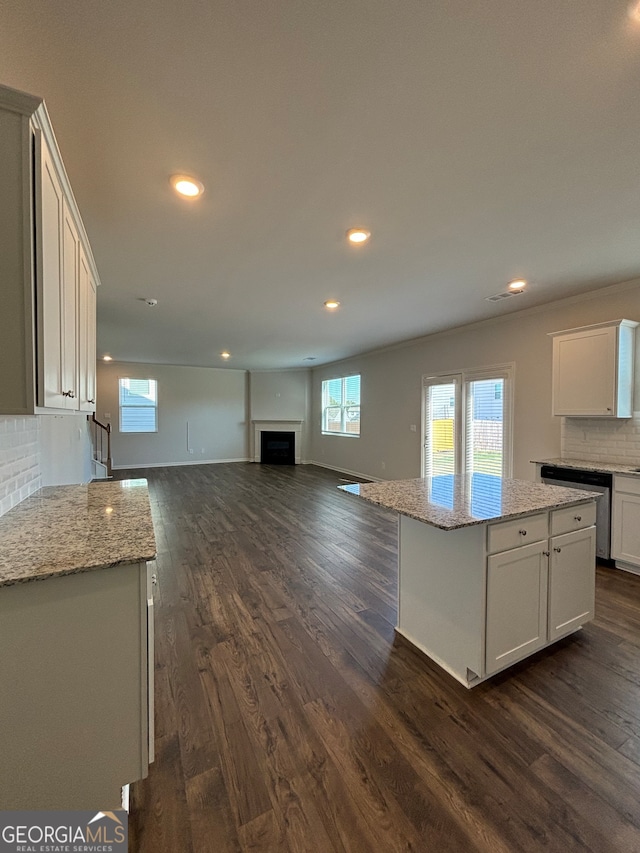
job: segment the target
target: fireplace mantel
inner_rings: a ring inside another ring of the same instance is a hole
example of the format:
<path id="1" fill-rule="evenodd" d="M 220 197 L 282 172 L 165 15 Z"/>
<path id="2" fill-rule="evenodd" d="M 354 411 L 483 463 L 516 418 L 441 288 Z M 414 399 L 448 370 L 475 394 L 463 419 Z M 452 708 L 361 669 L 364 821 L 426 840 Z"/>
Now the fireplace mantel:
<path id="1" fill-rule="evenodd" d="M 302 437 L 302 426 L 304 422 L 302 419 L 280 419 L 260 420 L 256 419 L 251 421 L 254 427 L 253 456 L 254 462 L 260 462 L 261 431 L 289 431 L 295 433 L 295 464 L 301 464 Z"/>

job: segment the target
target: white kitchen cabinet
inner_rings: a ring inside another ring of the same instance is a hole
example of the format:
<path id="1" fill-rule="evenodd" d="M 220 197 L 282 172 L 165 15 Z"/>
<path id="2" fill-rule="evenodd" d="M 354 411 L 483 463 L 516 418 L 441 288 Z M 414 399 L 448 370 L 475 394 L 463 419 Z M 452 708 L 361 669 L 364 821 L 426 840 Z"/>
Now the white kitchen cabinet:
<path id="1" fill-rule="evenodd" d="M 90 366 L 86 357 L 95 339 L 95 316 L 82 304 L 81 263 L 83 258 L 95 288 L 99 279 L 87 237 L 57 146 L 45 105 L 40 99 L 0 86 L 0 247 L 0 278 L 3 290 L 3 310 L 0 314 L 0 338 L 3 356 L 0 360 L 0 414 L 29 414 L 53 411 L 91 411 L 95 393 L 89 394 L 83 404 L 79 378 L 84 374 L 84 386 L 95 390 L 95 362 Z"/>
<path id="2" fill-rule="evenodd" d="M 61 324 L 62 328 L 61 365 L 63 406 L 67 409 L 74 410 L 78 408 L 78 379 L 79 375 L 78 352 L 78 338 L 79 258 L 80 242 L 77 227 L 65 200 L 63 207 L 62 262 Z"/>
<path id="3" fill-rule="evenodd" d="M 398 633 L 469 688 L 570 633 L 594 619 L 595 565 L 595 501 L 535 512 L 517 518 L 445 530 L 401 514 L 399 521 Z"/>
<path id="4" fill-rule="evenodd" d="M 0 645 L 0 726 L 2 749 L 0 780 L 0 801 L 4 809 L 118 809 L 121 787 L 147 775 L 153 731 L 153 612 L 146 561 L 0 587 L 0 621 L 2 641 Z"/>
<path id="5" fill-rule="evenodd" d="M 634 321 L 620 320 L 565 331 L 552 333 L 553 343 L 552 414 L 557 415 L 579 417 L 609 417 L 628 418 L 632 416 L 633 406 L 633 379 L 635 334 L 638 323 Z"/>
<path id="6" fill-rule="evenodd" d="M 80 411 L 89 412 L 95 412 L 96 394 L 96 285 L 82 245 L 80 245 L 79 260 L 79 272 L 78 285 L 79 289 L 78 306 L 79 313 L 78 324 L 79 333 L 78 338 L 78 361 L 79 369 L 78 373 L 79 405 Z"/>
<path id="7" fill-rule="evenodd" d="M 487 568 L 486 664 L 486 673 L 491 674 L 543 647 L 547 642 L 547 582 L 548 578 L 546 540 L 488 556 Z"/>
<path id="8" fill-rule="evenodd" d="M 37 313 L 38 326 L 37 333 L 40 344 L 38 351 L 39 361 L 38 370 L 41 381 L 40 385 L 41 405 L 48 407 L 63 407 L 62 349 L 63 331 L 62 323 L 63 277 L 62 263 L 64 208 L 62 188 L 47 145 L 39 140 L 40 168 L 41 230 L 39 267 L 43 271 L 37 283 L 47 282 L 47 287 L 38 287 L 38 300 L 40 307 Z M 1 402 L 3 411 L 7 401 L 3 392 Z"/>
<path id="9" fill-rule="evenodd" d="M 595 588 L 595 547 L 596 537 L 595 526 L 552 537 L 549 542 L 548 627 L 548 637 L 550 641 L 562 637 L 594 618 Z"/>
<path id="10" fill-rule="evenodd" d="M 612 538 L 611 543 L 611 556 L 616 562 L 617 567 L 640 574 L 640 478 L 627 476 L 616 475 L 613 480 Z"/>
<path id="11" fill-rule="evenodd" d="M 486 673 L 491 674 L 577 629 L 594 618 L 595 572 L 595 502 L 487 526 L 487 609 L 486 636 Z M 501 546 L 517 545 L 516 534 L 524 541 L 527 535 L 534 534 L 540 541 L 495 553 Z M 556 534 L 547 539 L 547 531 Z"/>

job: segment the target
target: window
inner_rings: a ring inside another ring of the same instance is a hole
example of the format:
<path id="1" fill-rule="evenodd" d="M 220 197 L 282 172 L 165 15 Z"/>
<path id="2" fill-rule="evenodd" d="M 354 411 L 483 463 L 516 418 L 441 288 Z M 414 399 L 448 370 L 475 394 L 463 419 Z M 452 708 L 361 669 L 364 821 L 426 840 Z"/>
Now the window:
<path id="1" fill-rule="evenodd" d="M 157 432 L 157 381 L 152 379 L 119 378 L 119 427 L 121 433 L 142 433 Z"/>
<path id="2" fill-rule="evenodd" d="M 360 436 L 360 375 L 355 375 L 322 381 L 322 434 L 349 436 Z"/>
<path id="3" fill-rule="evenodd" d="M 512 365 L 504 365 L 483 370 L 463 371 L 458 373 L 424 378 L 423 409 L 424 435 L 423 476 L 435 476 L 451 474 L 481 474 L 500 477 L 511 475 L 511 433 Z"/>

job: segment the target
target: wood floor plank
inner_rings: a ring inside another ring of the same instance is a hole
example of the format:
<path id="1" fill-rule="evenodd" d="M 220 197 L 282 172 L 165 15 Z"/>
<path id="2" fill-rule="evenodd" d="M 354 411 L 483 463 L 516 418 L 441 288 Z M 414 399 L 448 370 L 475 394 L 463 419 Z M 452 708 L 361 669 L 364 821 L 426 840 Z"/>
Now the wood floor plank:
<path id="1" fill-rule="evenodd" d="M 243 849 L 239 837 L 220 764 L 197 776 L 187 779 L 185 785 L 187 805 L 189 810 L 191 837 L 194 851 L 215 851 L 215 853 L 238 853 Z"/>
<path id="2" fill-rule="evenodd" d="M 179 738 L 175 735 L 156 739 L 155 746 L 155 762 L 151 765 L 148 778 L 132 786 L 130 807 L 131 811 L 129 848 L 133 851 L 180 851 L 184 853 L 200 853 L 192 846 L 190 817 L 185 788 L 185 781 L 181 763 Z M 140 815 L 146 815 L 144 820 L 139 819 Z"/>
<path id="3" fill-rule="evenodd" d="M 379 853 L 400 850 L 418 853 L 518 853 L 522 851 L 630 853 L 640 852 L 640 579 L 606 567 L 597 569 L 596 621 L 571 637 L 469 691 L 395 635 L 397 517 L 337 491 L 341 474 L 311 466 L 271 466 L 233 463 L 130 472 L 148 479 L 158 545 L 156 607 L 156 759 L 148 778 L 132 786 L 131 853 Z"/>
<path id="4" fill-rule="evenodd" d="M 640 833 L 637 827 L 621 819 L 619 814 L 609 804 L 588 788 L 581 784 L 578 778 L 547 753 L 532 765 L 532 770 L 554 792 L 559 802 L 570 804 L 572 810 L 579 814 L 583 830 L 587 834 L 589 846 L 598 853 L 621 853 L 625 851 L 634 851 L 640 849 Z"/>

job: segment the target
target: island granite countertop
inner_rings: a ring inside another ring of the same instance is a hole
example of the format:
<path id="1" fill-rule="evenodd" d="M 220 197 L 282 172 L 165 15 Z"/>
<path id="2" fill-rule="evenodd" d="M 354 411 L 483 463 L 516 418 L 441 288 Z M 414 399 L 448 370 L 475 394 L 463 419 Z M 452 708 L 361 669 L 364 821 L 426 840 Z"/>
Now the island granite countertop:
<path id="1" fill-rule="evenodd" d="M 341 485 L 339 489 L 376 505 L 410 517 L 443 530 L 451 530 L 514 518 L 537 512 L 585 503 L 599 497 L 599 493 L 547 485 L 540 483 L 474 473 L 470 479 L 457 475 L 445 475 L 433 477 L 371 483 L 357 483 Z"/>
<path id="2" fill-rule="evenodd" d="M 622 474 L 631 476 L 640 477 L 640 461 L 634 464 L 629 465 L 625 465 L 621 463 L 611 463 L 590 461 L 577 459 L 545 458 L 547 459 L 531 460 L 532 464 L 548 465 L 603 473 Z"/>
<path id="3" fill-rule="evenodd" d="M 151 560 L 156 556 L 156 546 L 146 479 L 138 479 L 42 488 L 0 518 L 0 586 L 2 586 Z"/>

